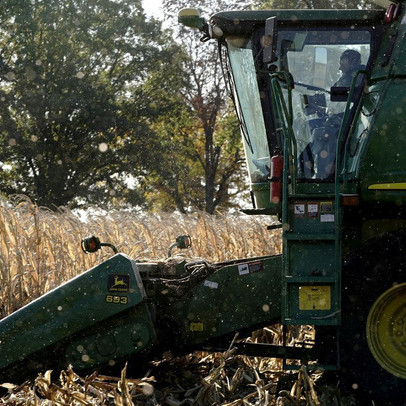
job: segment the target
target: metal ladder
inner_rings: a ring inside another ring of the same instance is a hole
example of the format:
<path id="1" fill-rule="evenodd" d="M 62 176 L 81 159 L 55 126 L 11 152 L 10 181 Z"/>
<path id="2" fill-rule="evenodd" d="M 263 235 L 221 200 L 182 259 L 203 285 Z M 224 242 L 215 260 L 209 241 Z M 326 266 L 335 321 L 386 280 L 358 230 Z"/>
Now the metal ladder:
<path id="1" fill-rule="evenodd" d="M 340 321 L 341 297 L 340 298 L 341 282 L 340 278 L 341 258 L 340 209 L 339 189 L 338 184 L 339 178 L 337 174 L 334 183 L 297 182 L 297 147 L 292 128 L 293 116 L 291 98 L 291 88 L 287 85 L 287 105 L 284 97 L 281 82 L 289 83 L 285 73 L 281 72 L 271 76 L 271 85 L 274 104 L 276 108 L 279 129 L 283 136 L 277 141 L 283 146 L 284 156 L 282 211 L 283 246 L 282 297 L 282 323 L 288 324 L 339 325 Z M 341 128 L 339 138 L 343 135 Z M 340 157 L 336 154 L 338 163 Z"/>

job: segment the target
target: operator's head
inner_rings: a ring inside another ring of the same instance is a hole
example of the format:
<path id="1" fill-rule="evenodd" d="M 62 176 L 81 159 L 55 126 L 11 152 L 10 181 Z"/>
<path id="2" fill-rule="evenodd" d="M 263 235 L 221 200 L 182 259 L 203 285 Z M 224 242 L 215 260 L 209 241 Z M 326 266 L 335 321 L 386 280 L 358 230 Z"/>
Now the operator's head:
<path id="1" fill-rule="evenodd" d="M 356 70 L 361 63 L 361 56 L 359 52 L 355 50 L 347 49 L 349 50 L 344 51 L 340 58 L 340 70 L 344 73 L 350 72 Z"/>

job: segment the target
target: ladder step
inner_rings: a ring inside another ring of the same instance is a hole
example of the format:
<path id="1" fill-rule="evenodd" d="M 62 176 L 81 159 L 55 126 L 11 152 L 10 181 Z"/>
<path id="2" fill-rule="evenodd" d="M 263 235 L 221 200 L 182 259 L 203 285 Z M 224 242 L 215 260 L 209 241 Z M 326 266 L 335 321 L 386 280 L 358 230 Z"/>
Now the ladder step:
<path id="1" fill-rule="evenodd" d="M 304 284 L 309 283 L 314 284 L 318 283 L 329 284 L 334 284 L 338 282 L 338 280 L 336 277 L 328 276 L 292 276 L 286 275 L 284 279 L 287 284 Z"/>
<path id="2" fill-rule="evenodd" d="M 297 234 L 292 233 L 290 234 L 286 234 L 285 237 L 288 240 L 307 240 L 307 241 L 311 240 L 324 241 L 322 240 L 334 241 L 336 238 L 334 234 L 301 234 L 297 233 Z"/>

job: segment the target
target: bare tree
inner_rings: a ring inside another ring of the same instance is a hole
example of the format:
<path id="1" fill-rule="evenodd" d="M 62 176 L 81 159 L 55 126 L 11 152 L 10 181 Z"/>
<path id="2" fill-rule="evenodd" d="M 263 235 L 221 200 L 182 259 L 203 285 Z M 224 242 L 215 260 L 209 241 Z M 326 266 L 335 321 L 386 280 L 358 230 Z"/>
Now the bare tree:
<path id="1" fill-rule="evenodd" d="M 163 4 L 167 19 L 172 22 L 172 26 L 177 40 L 184 48 L 189 57 L 184 66 L 190 77 L 189 86 L 184 88 L 183 93 L 184 100 L 192 110 L 195 117 L 201 128 L 204 139 L 204 148 L 195 148 L 195 157 L 200 163 L 204 172 L 204 210 L 212 214 L 217 206 L 227 201 L 231 195 L 228 190 L 234 176 L 241 170 L 242 160 L 241 144 L 233 143 L 234 149 L 227 148 L 225 144 L 230 142 L 220 135 L 219 119 L 231 111 L 222 75 L 221 65 L 218 56 L 218 45 L 215 41 L 201 42 L 202 33 L 184 27 L 176 22 L 179 9 L 190 7 L 190 2 L 183 0 L 178 1 L 170 0 L 164 0 Z M 237 2 L 233 4 L 220 0 L 210 2 L 203 0 L 193 2 L 193 7 L 198 8 L 207 18 L 212 14 L 222 10 L 245 7 L 246 3 Z M 236 126 L 233 136 L 239 138 L 240 136 Z"/>

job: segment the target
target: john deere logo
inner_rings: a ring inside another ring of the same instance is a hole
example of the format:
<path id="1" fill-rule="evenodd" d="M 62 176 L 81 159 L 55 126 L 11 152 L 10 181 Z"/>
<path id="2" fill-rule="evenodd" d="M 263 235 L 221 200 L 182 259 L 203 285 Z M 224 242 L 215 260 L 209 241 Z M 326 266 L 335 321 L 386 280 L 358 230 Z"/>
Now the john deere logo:
<path id="1" fill-rule="evenodd" d="M 108 291 L 111 292 L 125 292 L 129 291 L 130 283 L 130 275 L 120 275 L 114 274 L 116 275 L 109 275 L 108 284 Z"/>

